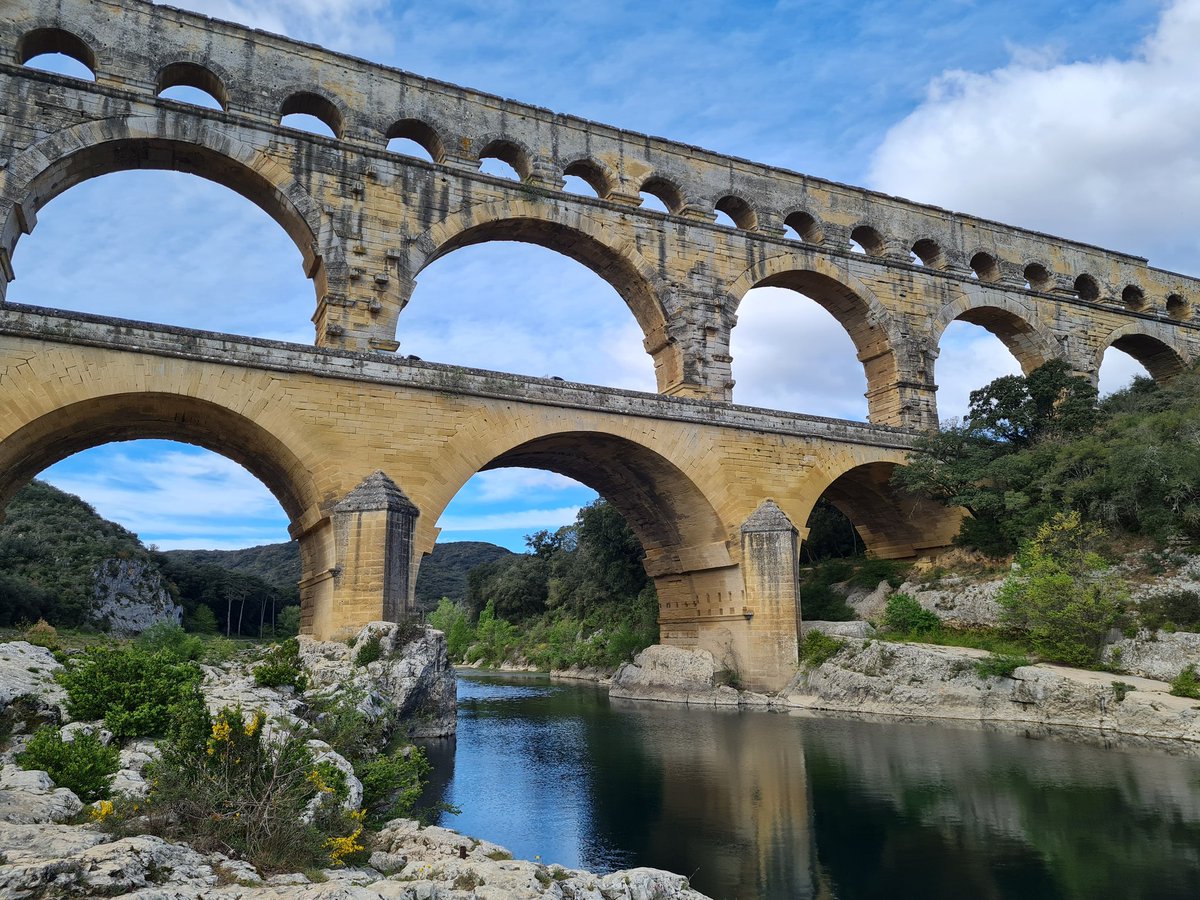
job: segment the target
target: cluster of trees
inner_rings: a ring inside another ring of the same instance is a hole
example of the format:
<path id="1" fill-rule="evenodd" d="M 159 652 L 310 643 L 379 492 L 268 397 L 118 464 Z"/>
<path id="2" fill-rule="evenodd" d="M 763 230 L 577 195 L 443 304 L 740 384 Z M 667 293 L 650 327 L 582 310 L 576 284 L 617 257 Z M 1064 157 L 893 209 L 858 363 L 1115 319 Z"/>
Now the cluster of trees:
<path id="1" fill-rule="evenodd" d="M 469 571 L 465 602 L 456 604 L 444 599 L 430 621 L 447 633 L 452 656 L 495 664 L 518 656 L 541 666 L 559 668 L 574 665 L 613 666 L 658 639 L 657 619 L 658 602 L 652 581 L 645 575 L 642 546 L 616 509 L 601 499 L 580 510 L 575 523 L 552 531 L 540 531 L 527 537 L 528 553 L 507 555 Z"/>
<path id="2" fill-rule="evenodd" d="M 1159 543 L 1200 541 L 1200 403 L 1196 402 L 1200 373 L 1190 371 L 1160 386 L 1149 379 L 1138 379 L 1128 388 L 1097 402 L 1095 388 L 1085 379 L 1072 375 L 1063 362 L 1053 360 L 1026 376 L 1006 376 L 971 394 L 968 418 L 926 437 L 907 467 L 898 467 L 894 481 L 902 487 L 970 511 L 958 538 L 961 544 L 998 556 L 1013 553 L 1057 513 L 1068 509 L 1109 532 L 1140 535 Z"/>

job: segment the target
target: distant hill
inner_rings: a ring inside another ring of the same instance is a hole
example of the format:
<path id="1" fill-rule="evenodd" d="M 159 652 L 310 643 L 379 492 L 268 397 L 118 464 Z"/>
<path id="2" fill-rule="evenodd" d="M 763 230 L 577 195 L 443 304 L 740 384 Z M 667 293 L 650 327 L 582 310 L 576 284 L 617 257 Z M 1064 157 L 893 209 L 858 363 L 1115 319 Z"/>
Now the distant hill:
<path id="1" fill-rule="evenodd" d="M 437 544 L 431 555 L 422 561 L 416 587 L 416 598 L 419 609 L 432 610 L 443 595 L 457 601 L 466 597 L 466 575 L 470 569 L 512 554 L 507 549 L 487 542 L 462 541 Z M 162 554 L 172 560 L 196 566 L 213 565 L 261 578 L 283 591 L 294 591 L 300 576 L 299 546 L 295 541 L 227 551 L 215 550 L 167 550 Z"/>
<path id="2" fill-rule="evenodd" d="M 426 611 L 432 610 L 443 596 L 457 601 L 466 599 L 467 587 L 467 573 L 475 567 L 513 554 L 505 548 L 486 542 L 461 541 L 436 544 L 432 553 L 421 562 L 416 587 L 416 599 L 418 607 Z"/>
<path id="3" fill-rule="evenodd" d="M 175 550 L 163 551 L 162 555 L 173 561 L 180 562 L 194 566 L 217 566 L 223 569 L 255 576 L 286 593 L 295 591 L 300 577 L 300 558 L 298 542 L 291 541 L 234 550 Z"/>

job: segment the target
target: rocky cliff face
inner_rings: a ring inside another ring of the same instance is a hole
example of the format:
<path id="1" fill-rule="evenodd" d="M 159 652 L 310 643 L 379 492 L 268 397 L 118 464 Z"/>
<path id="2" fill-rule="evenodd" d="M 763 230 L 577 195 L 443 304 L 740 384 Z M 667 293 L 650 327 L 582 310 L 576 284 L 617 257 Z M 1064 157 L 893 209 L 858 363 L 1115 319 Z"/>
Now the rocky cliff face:
<path id="1" fill-rule="evenodd" d="M 90 614 L 91 620 L 101 628 L 117 635 L 131 635 L 140 633 L 156 623 L 165 621 L 182 623 L 183 610 L 171 597 L 157 568 L 143 561 L 132 559 L 109 559 L 99 565 L 94 574 L 93 604 Z"/>

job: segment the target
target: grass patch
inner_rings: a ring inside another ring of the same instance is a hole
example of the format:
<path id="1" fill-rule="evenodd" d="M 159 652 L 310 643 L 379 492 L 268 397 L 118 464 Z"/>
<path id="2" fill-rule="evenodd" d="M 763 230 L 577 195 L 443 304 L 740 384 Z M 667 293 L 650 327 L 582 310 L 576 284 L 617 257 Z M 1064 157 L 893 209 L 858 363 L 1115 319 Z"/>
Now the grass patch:
<path id="1" fill-rule="evenodd" d="M 802 663 L 810 668 L 815 668 L 837 655 L 845 645 L 845 641 L 830 636 L 820 631 L 810 630 L 806 633 L 800 648 L 799 656 Z"/>

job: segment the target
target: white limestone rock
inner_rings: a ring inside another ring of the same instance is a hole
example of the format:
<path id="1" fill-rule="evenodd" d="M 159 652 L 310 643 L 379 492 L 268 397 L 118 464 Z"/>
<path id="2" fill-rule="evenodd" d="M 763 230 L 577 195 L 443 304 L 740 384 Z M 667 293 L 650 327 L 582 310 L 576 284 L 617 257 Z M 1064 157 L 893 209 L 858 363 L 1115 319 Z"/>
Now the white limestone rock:
<path id="1" fill-rule="evenodd" d="M 364 695 L 359 709 L 375 718 L 394 712 L 410 737 L 432 737 L 452 735 L 456 728 L 456 677 L 448 657 L 444 634 L 428 627 L 412 628 L 387 622 L 371 622 L 361 629 L 350 646 L 343 643 L 300 637 L 300 657 L 310 677 L 310 690 L 325 692 L 349 688 Z M 373 638 L 379 639 L 381 655 L 379 659 L 363 667 L 354 662 L 360 649 Z"/>
<path id="2" fill-rule="evenodd" d="M 61 822 L 74 816 L 82 810 L 84 805 L 73 792 L 65 788 L 57 788 L 47 773 L 35 770 L 24 770 L 12 764 L 5 764 L 0 770 L 0 822 L 21 825 Z"/>
<path id="3" fill-rule="evenodd" d="M 952 627 L 994 627 L 1000 624 L 1003 610 L 996 600 L 1005 579 L 995 578 L 982 581 L 964 576 L 948 576 L 929 584 L 917 582 L 907 582 L 901 585 L 899 592 L 908 594 L 918 601 L 922 607 L 936 614 L 943 623 Z"/>
<path id="4" fill-rule="evenodd" d="M 343 810 L 352 811 L 361 807 L 363 798 L 363 787 L 361 781 L 356 777 L 352 764 L 324 741 L 313 739 L 306 742 L 316 764 L 327 763 L 340 771 L 345 778 L 347 795 L 342 802 Z M 310 800 L 302 816 L 304 822 L 311 823 L 319 810 L 326 801 L 326 795 L 319 794 Z"/>
<path id="5" fill-rule="evenodd" d="M 0 712 L 19 698 L 29 698 L 37 708 L 53 715 L 62 715 L 66 696 L 64 689 L 54 680 L 54 673 L 63 668 L 48 649 L 22 641 L 0 642 Z"/>
<path id="6" fill-rule="evenodd" d="M 816 620 L 802 622 L 801 629 L 802 635 L 809 631 L 817 631 L 833 637 L 846 637 L 864 639 L 872 636 L 876 630 L 874 625 L 866 621 L 824 621 Z"/>
<path id="7" fill-rule="evenodd" d="M 160 622 L 182 623 L 183 609 L 173 601 L 157 568 L 143 560 L 114 558 L 101 562 L 94 574 L 92 605 L 88 616 L 100 627 L 116 635 L 130 635 L 137 634 Z"/>
<path id="8" fill-rule="evenodd" d="M 652 645 L 639 653 L 631 663 L 625 663 L 614 673 L 609 693 L 614 698 L 654 700 L 708 706 L 735 706 L 739 704 L 738 692 L 727 685 L 719 685 L 717 664 L 711 652 L 702 649 L 692 650 L 662 645 Z"/>
<path id="9" fill-rule="evenodd" d="M 102 721 L 76 721 L 63 726 L 60 730 L 60 738 L 65 743 L 72 743 L 76 736 L 82 734 L 90 734 L 96 736 L 102 745 L 106 746 L 113 740 L 113 733 L 105 728 Z"/>
<path id="10" fill-rule="evenodd" d="M 1194 666 L 1200 673 L 1200 634 L 1184 632 L 1174 632 L 1141 630 L 1134 638 L 1122 638 L 1104 649 L 1104 660 L 1119 670 L 1145 677 L 1166 681 L 1172 680 L 1188 665 Z"/>

